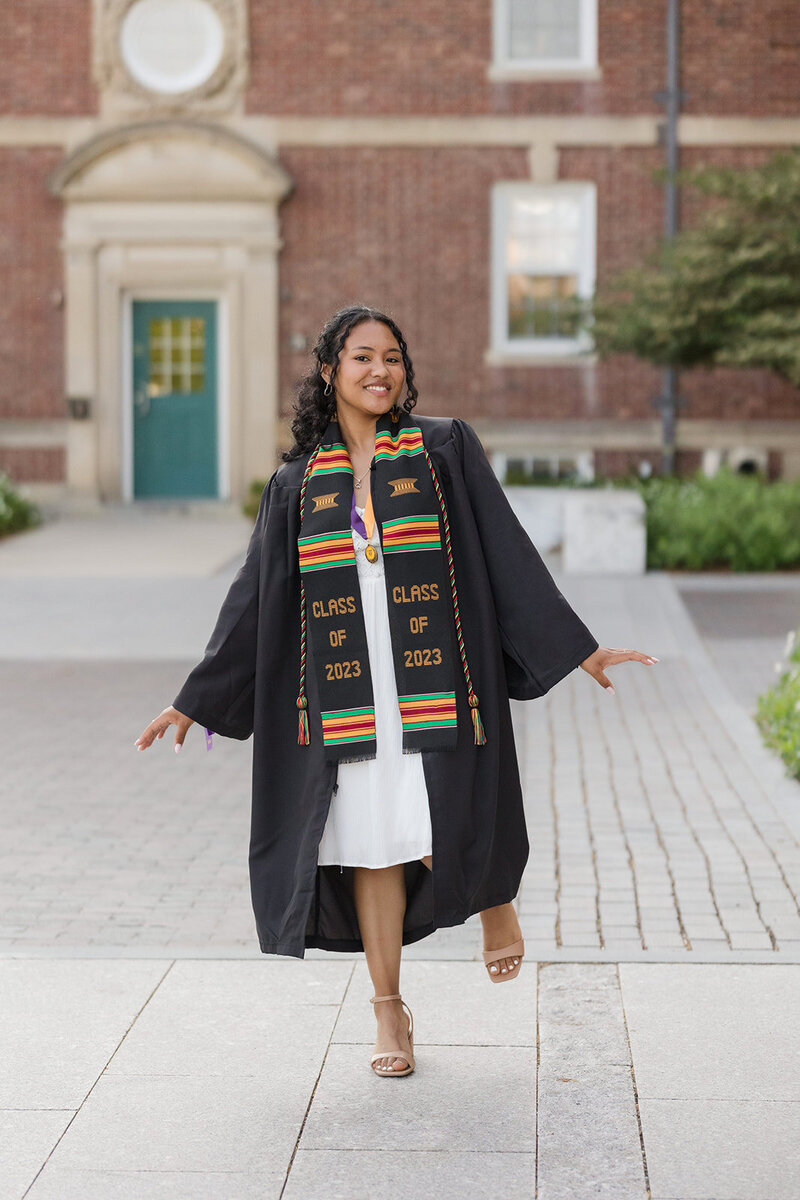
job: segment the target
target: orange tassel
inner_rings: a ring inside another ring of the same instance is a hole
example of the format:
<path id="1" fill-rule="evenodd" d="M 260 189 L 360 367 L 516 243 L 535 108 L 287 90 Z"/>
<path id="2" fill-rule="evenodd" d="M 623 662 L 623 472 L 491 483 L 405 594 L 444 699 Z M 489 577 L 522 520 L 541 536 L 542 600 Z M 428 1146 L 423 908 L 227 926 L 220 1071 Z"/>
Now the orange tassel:
<path id="1" fill-rule="evenodd" d="M 297 699 L 298 715 L 298 743 L 302 745 L 306 745 L 310 744 L 310 735 L 307 711 L 307 699 L 304 695 Z"/>
<path id="2" fill-rule="evenodd" d="M 473 691 L 469 696 L 469 701 L 474 731 L 474 744 L 481 745 L 486 744 L 486 739 L 484 727 L 478 709 L 478 699 Z"/>

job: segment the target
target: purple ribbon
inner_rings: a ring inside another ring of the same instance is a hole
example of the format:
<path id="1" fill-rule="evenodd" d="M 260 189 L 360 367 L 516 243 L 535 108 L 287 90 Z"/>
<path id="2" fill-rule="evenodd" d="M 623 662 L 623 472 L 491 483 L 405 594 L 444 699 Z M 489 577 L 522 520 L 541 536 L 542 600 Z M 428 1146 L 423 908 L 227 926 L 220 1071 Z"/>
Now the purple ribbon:
<path id="1" fill-rule="evenodd" d="M 206 747 L 207 751 L 212 750 L 213 746 L 213 731 L 206 727 L 205 729 Z"/>
<path id="2" fill-rule="evenodd" d="M 365 524 L 362 518 L 356 511 L 355 493 L 353 493 L 351 505 L 351 525 L 365 540 L 369 540 Z"/>

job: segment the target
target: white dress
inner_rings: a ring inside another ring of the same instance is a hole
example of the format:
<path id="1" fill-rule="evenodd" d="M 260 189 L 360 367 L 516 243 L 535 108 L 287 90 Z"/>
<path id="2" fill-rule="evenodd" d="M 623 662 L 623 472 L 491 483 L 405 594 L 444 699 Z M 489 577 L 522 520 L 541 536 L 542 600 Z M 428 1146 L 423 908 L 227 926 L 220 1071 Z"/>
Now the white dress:
<path id="1" fill-rule="evenodd" d="M 352 531 L 365 625 L 374 698 L 377 751 L 375 759 L 338 763 L 338 789 L 334 791 L 318 851 L 318 865 L 335 864 L 378 868 L 414 860 L 432 853 L 432 834 L 428 796 L 421 753 L 402 753 L 402 730 L 392 652 L 382 550 L 376 522 L 370 542 L 378 550 L 378 559 L 370 564 L 364 552 L 367 542 L 356 530 Z M 357 506 L 357 512 L 363 517 L 364 509 Z"/>

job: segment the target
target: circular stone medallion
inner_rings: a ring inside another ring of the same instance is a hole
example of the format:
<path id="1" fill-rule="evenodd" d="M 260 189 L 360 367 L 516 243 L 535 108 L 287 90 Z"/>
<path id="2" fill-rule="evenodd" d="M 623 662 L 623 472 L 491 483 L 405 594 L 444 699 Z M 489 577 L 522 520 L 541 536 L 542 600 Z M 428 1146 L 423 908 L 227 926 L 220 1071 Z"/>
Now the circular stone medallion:
<path id="1" fill-rule="evenodd" d="M 152 91 L 164 94 L 185 93 L 204 84 L 215 72 L 222 58 L 225 40 L 224 28 L 216 9 L 206 0 L 136 0 L 126 12 L 120 28 L 120 50 L 127 70 L 140 85 Z"/>

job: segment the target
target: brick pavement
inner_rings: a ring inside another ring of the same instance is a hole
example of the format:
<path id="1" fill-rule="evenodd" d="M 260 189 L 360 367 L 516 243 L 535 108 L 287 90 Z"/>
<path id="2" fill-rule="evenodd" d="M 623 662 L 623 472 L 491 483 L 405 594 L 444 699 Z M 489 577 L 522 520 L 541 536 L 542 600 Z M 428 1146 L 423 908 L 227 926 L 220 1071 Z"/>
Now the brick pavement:
<path id="1" fill-rule="evenodd" d="M 529 955 L 544 960 L 564 958 L 601 960 L 800 961 L 800 850 L 795 792 L 780 784 L 777 762 L 760 747 L 743 711 L 724 689 L 668 578 L 650 575 L 642 580 L 567 580 L 565 591 L 606 643 L 634 645 L 662 659 L 655 669 L 630 664 L 618 669 L 613 699 L 578 671 L 540 702 L 512 702 L 532 852 L 518 899 Z M 0 949 L 21 953 L 154 953 L 164 955 L 258 955 L 247 882 L 250 746 L 218 738 L 210 755 L 194 729 L 179 760 L 166 742 L 138 755 L 132 744 L 144 725 L 176 692 L 192 662 L 4 660 L 0 715 L 6 739 L 1 799 L 6 833 L 0 853 Z M 407 948 L 408 958 L 475 958 L 481 949 L 478 917 Z"/>

